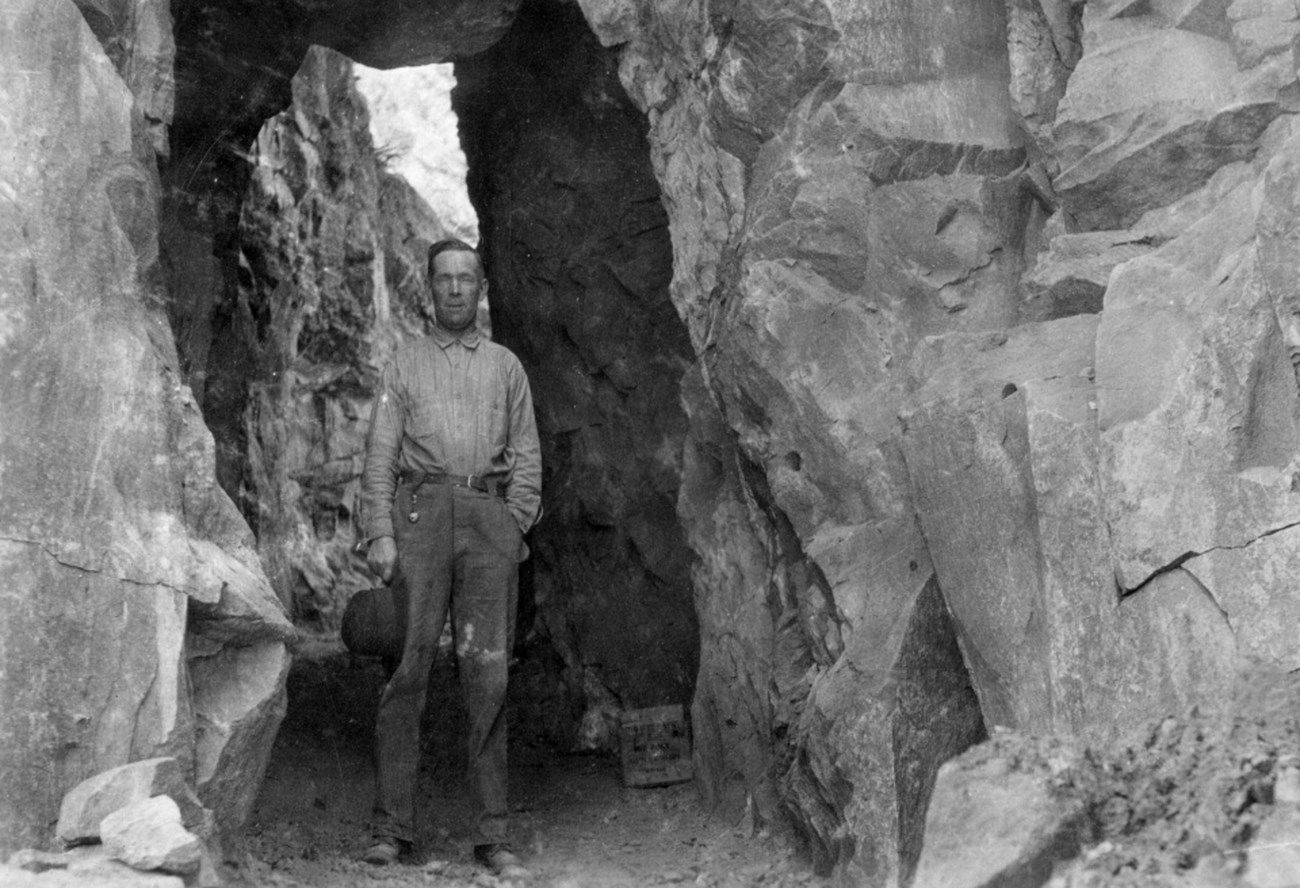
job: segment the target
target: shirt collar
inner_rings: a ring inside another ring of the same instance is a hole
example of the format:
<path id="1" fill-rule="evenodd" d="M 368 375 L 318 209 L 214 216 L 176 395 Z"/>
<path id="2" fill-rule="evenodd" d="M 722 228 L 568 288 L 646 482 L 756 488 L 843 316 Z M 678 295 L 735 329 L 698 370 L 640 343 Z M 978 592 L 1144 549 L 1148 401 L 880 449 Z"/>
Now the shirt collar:
<path id="1" fill-rule="evenodd" d="M 481 339 L 476 324 L 458 332 L 452 332 L 435 324 L 431 335 L 437 344 L 444 350 L 454 343 L 459 341 L 465 348 L 476 349 Z"/>

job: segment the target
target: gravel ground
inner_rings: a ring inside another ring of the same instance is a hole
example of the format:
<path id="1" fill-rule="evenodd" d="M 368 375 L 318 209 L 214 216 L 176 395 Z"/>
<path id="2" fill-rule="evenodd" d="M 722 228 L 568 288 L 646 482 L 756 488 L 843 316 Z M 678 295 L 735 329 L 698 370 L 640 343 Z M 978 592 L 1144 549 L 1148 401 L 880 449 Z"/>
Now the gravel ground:
<path id="1" fill-rule="evenodd" d="M 483 887 L 508 884 L 473 865 L 460 730 L 465 716 L 451 690 L 456 685 L 448 667 L 437 667 L 426 726 L 417 841 L 410 858 L 392 867 L 373 867 L 357 859 L 369 843 L 366 827 L 373 790 L 371 756 L 375 705 L 384 678 L 379 664 L 337 652 L 298 657 L 290 677 L 289 712 L 275 744 L 268 773 L 246 835 L 243 862 L 233 874 L 240 885 L 331 888 L 357 885 Z M 533 876 L 528 884 L 558 888 L 683 885 L 735 888 L 758 885 L 785 888 L 826 885 L 776 837 L 749 829 L 746 822 L 725 822 L 703 811 L 689 782 L 657 788 L 625 788 L 618 759 L 607 755 L 567 755 L 539 746 L 511 743 L 512 844 Z"/>

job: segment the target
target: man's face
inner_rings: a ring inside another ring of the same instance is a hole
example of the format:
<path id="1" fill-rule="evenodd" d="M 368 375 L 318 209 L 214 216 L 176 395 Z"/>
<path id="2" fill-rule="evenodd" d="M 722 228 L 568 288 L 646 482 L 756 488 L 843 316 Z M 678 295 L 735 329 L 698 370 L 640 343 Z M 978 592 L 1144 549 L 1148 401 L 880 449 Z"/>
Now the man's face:
<path id="1" fill-rule="evenodd" d="M 472 325 L 476 321 L 479 298 L 487 292 L 487 282 L 482 276 L 476 255 L 466 250 L 447 250 L 434 257 L 432 285 L 435 317 L 440 326 L 451 331 L 460 331 Z"/>

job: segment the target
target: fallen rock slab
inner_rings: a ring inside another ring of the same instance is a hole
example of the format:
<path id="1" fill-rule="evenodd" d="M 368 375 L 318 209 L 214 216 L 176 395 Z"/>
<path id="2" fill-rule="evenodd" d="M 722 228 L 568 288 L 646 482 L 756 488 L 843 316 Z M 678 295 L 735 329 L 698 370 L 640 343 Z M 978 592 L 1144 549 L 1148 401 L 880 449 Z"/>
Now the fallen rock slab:
<path id="1" fill-rule="evenodd" d="M 110 814 L 132 803 L 160 795 L 170 796 L 180 809 L 184 826 L 204 837 L 211 832 L 211 814 L 204 808 L 186 782 L 178 761 L 171 757 L 159 757 L 130 763 L 100 773 L 81 782 L 64 796 L 55 835 L 65 844 L 73 845 L 100 840 L 100 822 Z"/>
<path id="2" fill-rule="evenodd" d="M 202 852 L 202 841 L 182 826 L 180 809 L 169 796 L 156 796 L 124 806 L 105 817 L 101 825 L 101 836 L 105 848 L 112 857 L 140 870 L 158 870 L 182 874 L 195 872 L 199 869 Z"/>
<path id="3" fill-rule="evenodd" d="M 1078 795 L 1054 792 L 1052 779 L 1069 768 L 1074 757 L 1067 749 L 1005 735 L 944 764 L 939 770 L 926 819 L 925 837 L 912 888 L 985 888 L 989 886 L 1030 886 L 1046 883 L 1056 863 L 1076 857 L 1086 837 L 1086 805 Z"/>

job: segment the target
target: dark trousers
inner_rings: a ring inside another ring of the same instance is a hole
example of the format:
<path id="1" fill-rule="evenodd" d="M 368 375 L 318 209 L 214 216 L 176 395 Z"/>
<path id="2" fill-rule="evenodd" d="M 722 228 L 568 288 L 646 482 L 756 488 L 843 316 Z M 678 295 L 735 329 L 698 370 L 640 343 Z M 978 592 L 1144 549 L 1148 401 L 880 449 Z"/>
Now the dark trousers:
<path id="1" fill-rule="evenodd" d="M 413 842 L 415 793 L 420 747 L 420 728 L 431 669 L 449 608 L 452 616 L 462 694 L 469 714 L 468 767 L 476 813 L 475 845 L 505 842 L 507 827 L 507 744 L 505 710 L 508 665 L 515 619 L 520 531 L 502 499 L 475 490 L 429 483 L 416 490 L 414 506 L 409 486 L 399 485 L 393 511 L 399 578 L 409 589 L 408 628 L 402 660 L 382 693 L 377 720 L 377 792 L 373 832 L 376 836 Z"/>

